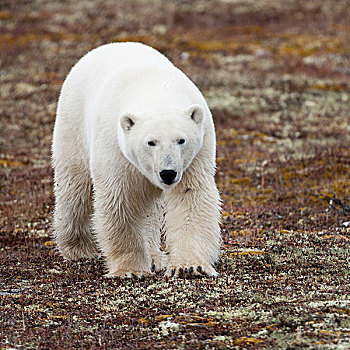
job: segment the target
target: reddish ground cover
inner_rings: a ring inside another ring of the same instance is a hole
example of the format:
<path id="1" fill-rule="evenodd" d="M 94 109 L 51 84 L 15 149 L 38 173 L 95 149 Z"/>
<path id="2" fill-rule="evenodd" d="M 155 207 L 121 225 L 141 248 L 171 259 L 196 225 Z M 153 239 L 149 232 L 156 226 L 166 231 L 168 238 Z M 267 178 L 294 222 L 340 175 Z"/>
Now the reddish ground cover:
<path id="1" fill-rule="evenodd" d="M 0 6 L 0 342 L 1 348 L 210 348 L 350 348 L 350 299 L 349 294 L 350 186 L 350 9 L 346 1 L 190 1 L 60 1 L 45 1 L 25 2 L 4 1 Z M 102 261 L 71 263 L 64 262 L 57 252 L 50 236 L 50 224 L 53 201 L 50 150 L 56 103 L 61 85 L 71 66 L 87 51 L 104 43 L 127 40 L 142 41 L 161 50 L 198 85 L 205 95 L 214 115 L 218 142 L 218 163 L 217 182 L 223 198 L 223 250 L 218 279 L 166 280 L 160 275 L 144 281 L 127 281 L 104 278 Z"/>

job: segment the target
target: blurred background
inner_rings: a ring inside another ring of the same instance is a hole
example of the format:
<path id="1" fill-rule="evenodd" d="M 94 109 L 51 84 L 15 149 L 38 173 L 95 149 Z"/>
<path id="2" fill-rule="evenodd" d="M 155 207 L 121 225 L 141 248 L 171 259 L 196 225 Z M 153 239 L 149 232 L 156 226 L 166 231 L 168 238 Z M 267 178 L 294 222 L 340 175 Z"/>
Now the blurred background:
<path id="1" fill-rule="evenodd" d="M 218 182 L 227 212 L 233 212 L 237 206 L 274 204 L 277 200 L 304 208 L 315 207 L 324 209 L 321 196 L 336 193 L 340 196 L 348 195 L 349 138 L 350 8 L 347 1 L 334 0 L 276 1 L 233 0 L 189 1 L 154 0 L 82 1 L 3 1 L 0 6 L 0 63 L 1 67 L 0 106 L 0 135 L 2 178 L 2 195 L 5 201 L 16 199 L 18 208 L 24 199 L 27 214 L 33 215 L 42 204 L 45 213 L 50 211 L 52 204 L 50 158 L 50 145 L 57 101 L 62 84 L 71 67 L 88 51 L 102 44 L 118 41 L 140 41 L 156 48 L 166 55 L 195 82 L 203 92 L 213 112 L 218 138 Z M 12 175 L 16 173 L 22 179 L 13 187 Z M 32 185 L 36 178 L 42 190 Z"/>
<path id="2" fill-rule="evenodd" d="M 299 300 L 300 295 L 326 293 L 330 301 L 338 297 L 349 286 L 349 256 L 348 245 L 350 225 L 350 8 L 348 0 L 190 0 L 96 0 L 92 1 L 70 0 L 0 0 L 0 237 L 1 241 L 0 266 L 8 284 L 19 279 L 28 281 L 31 290 L 42 290 L 41 280 L 80 279 L 86 288 L 84 280 L 97 280 L 102 274 L 102 267 L 86 271 L 75 264 L 72 269 L 59 258 L 50 237 L 50 223 L 53 204 L 51 159 L 50 149 L 57 101 L 62 84 L 71 67 L 88 51 L 102 44 L 121 41 L 138 41 L 153 46 L 169 57 L 172 62 L 186 73 L 202 91 L 212 111 L 217 132 L 217 183 L 223 199 L 223 259 L 218 271 L 228 279 L 219 280 L 217 287 L 222 305 L 241 302 L 229 293 L 233 277 L 237 287 L 241 281 L 250 281 L 243 287 L 253 299 L 262 289 L 259 309 L 283 314 L 278 299 L 282 290 L 290 294 L 288 300 Z M 299 304 L 289 312 L 299 319 L 293 323 L 279 323 L 277 319 L 259 322 L 276 325 L 282 334 L 290 334 L 290 346 L 309 344 L 311 337 L 305 318 L 314 312 L 316 318 L 334 320 L 334 312 L 304 309 Z M 23 314 L 14 307 L 19 313 L 14 321 L 9 313 L 1 324 L 14 324 L 13 335 L 22 327 L 22 316 L 30 318 L 34 329 L 42 324 L 31 314 Z M 346 333 L 333 332 L 311 340 L 334 341 Z M 245 313 L 245 327 L 260 329 L 249 313 Z M 170 299 L 163 304 L 178 310 Z M 269 305 L 262 302 L 267 295 L 273 299 Z M 57 336 L 57 344 L 65 345 L 64 338 Z M 207 308 L 218 308 L 210 298 Z M 62 291 L 64 298 L 71 297 L 70 291 Z M 143 335 L 139 322 L 135 320 L 136 328 Z M 266 285 L 267 276 L 276 282 Z M 49 266 L 52 270 L 44 272 L 41 266 Z M 62 326 L 57 335 L 68 331 Z M 35 340 L 35 331 L 27 336 Z M 98 290 L 98 284 L 93 284 L 92 290 Z M 342 315 L 350 315 L 347 308 Z M 205 285 L 197 284 L 206 291 Z"/>

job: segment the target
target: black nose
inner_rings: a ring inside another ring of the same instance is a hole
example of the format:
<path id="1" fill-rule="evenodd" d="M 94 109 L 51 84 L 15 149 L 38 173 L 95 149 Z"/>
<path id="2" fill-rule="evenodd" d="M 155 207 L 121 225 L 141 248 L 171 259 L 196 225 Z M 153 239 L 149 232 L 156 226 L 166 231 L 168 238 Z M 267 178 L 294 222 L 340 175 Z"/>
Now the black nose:
<path id="1" fill-rule="evenodd" d="M 172 184 L 175 179 L 177 175 L 177 172 L 173 170 L 162 170 L 159 174 L 164 183 L 168 185 Z"/>

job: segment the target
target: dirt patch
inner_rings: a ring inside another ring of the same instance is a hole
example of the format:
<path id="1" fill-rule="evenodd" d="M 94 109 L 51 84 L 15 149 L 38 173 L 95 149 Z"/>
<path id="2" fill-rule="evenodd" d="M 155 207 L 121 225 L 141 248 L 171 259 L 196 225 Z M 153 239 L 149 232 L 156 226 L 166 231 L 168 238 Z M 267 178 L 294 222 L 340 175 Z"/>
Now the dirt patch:
<path id="1" fill-rule="evenodd" d="M 330 348 L 345 349 L 350 347 L 349 249 L 350 231 L 350 164 L 349 7 L 346 1 L 203 1 L 107 1 L 86 2 L 74 0 L 69 2 L 35 1 L 20 3 L 4 1 L 0 8 L 0 62 L 1 66 L 0 107 L 0 344 L 1 348 L 218 348 Z M 57 98 L 63 81 L 71 66 L 87 51 L 104 43 L 129 40 L 142 41 L 161 50 L 198 85 L 205 95 L 214 115 L 218 142 L 218 169 L 216 178 L 223 200 L 223 255 L 217 268 L 220 274 L 217 279 L 167 280 L 160 274 L 141 282 L 105 278 L 102 260 L 64 263 L 49 235 L 53 201 L 50 150 Z"/>

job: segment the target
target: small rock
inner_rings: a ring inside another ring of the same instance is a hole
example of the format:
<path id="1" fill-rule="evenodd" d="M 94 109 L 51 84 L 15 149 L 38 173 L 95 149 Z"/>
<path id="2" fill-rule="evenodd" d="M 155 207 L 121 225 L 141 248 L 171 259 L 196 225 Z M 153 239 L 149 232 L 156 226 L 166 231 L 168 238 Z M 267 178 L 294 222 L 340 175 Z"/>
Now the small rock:
<path id="1" fill-rule="evenodd" d="M 213 342 L 214 341 L 224 342 L 226 339 L 226 337 L 224 336 L 216 336 L 213 338 Z"/>
<path id="2" fill-rule="evenodd" d="M 16 95 L 19 96 L 24 96 L 32 94 L 36 89 L 37 88 L 33 85 L 27 83 L 21 82 L 17 84 L 16 85 Z"/>
<path id="3" fill-rule="evenodd" d="M 316 103 L 314 101 L 308 100 L 309 101 L 305 101 L 305 106 L 310 107 L 315 107 L 316 105 Z"/>
<path id="4" fill-rule="evenodd" d="M 190 55 L 189 53 L 185 51 L 186 52 L 182 52 L 181 55 L 181 60 L 183 61 L 187 61 L 189 59 Z"/>
<path id="5" fill-rule="evenodd" d="M 165 336 L 169 334 L 169 332 L 175 332 L 179 330 L 180 328 L 180 324 L 173 322 L 167 321 L 163 321 L 159 323 L 160 330 L 162 334 L 163 335 Z"/>
<path id="6" fill-rule="evenodd" d="M 155 25 L 152 29 L 152 31 L 153 33 L 162 35 L 166 34 L 167 30 L 167 27 L 164 25 Z"/>

